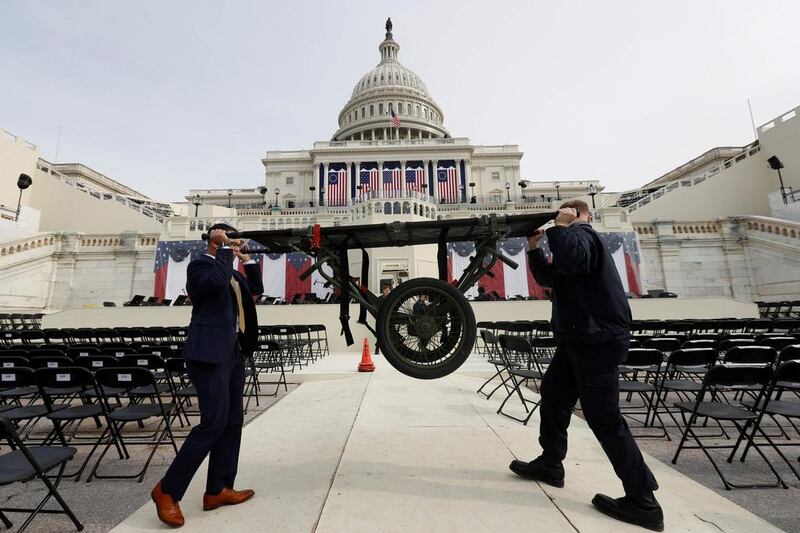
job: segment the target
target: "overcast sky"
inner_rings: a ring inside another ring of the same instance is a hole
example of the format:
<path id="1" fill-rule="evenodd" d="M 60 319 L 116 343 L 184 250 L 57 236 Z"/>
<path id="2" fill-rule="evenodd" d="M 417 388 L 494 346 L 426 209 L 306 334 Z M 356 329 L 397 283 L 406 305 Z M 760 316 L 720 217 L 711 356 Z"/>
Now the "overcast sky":
<path id="1" fill-rule="evenodd" d="M 517 143 L 524 152 L 521 176 L 531 180 L 598 178 L 612 191 L 634 188 L 715 146 L 746 144 L 754 139 L 746 101 L 750 97 L 757 125 L 800 104 L 799 32 L 800 1 L 669 0 L 661 1 L 403 1 L 209 1 L 5 0 L 0 7 L 0 126 L 40 146 L 42 158 L 54 160 L 59 128 L 63 126 L 58 162 L 80 162 L 160 200 L 180 200 L 191 187 L 253 187 L 264 183 L 263 154 L 268 150 L 311 148 L 313 141 L 328 140 L 337 128 L 337 116 L 359 78 L 379 61 L 377 46 L 383 38 L 385 17 L 392 16 L 400 61 L 420 75 L 444 113 L 445 125 L 454 137 L 468 137 L 476 144 Z"/>

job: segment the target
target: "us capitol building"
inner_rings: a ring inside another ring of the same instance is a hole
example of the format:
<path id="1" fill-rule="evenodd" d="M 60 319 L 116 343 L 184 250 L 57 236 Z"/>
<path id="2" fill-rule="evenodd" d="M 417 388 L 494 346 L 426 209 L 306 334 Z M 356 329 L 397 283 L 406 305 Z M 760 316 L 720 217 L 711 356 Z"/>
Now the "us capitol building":
<path id="1" fill-rule="evenodd" d="M 0 307 L 19 309 L 58 309 L 125 301 L 134 294 L 153 295 L 157 251 L 169 244 L 194 242 L 214 222 L 225 221 L 243 230 L 428 220 L 551 211 L 566 198 L 582 198 L 593 207 L 595 227 L 619 246 L 621 275 L 629 268 L 627 287 L 634 297 L 655 289 L 673 292 L 682 297 L 726 297 L 744 301 L 796 299 L 800 293 L 800 205 L 793 191 L 800 186 L 800 120 L 796 108 L 758 127 L 756 140 L 743 147 L 716 147 L 631 191 L 609 192 L 597 179 L 561 179 L 541 183 L 528 180 L 519 172 L 523 152 L 518 145 L 474 145 L 465 137 L 453 136 L 445 126 L 444 113 L 421 78 L 399 61 L 400 48 L 388 19 L 384 40 L 378 44 L 379 62 L 356 82 L 349 99 L 338 114 L 338 125 L 329 140 L 315 142 L 311 148 L 292 151 L 267 151 L 262 161 L 266 173 L 263 185 L 249 188 L 191 189 L 182 203 L 152 199 L 82 163 L 52 163 L 40 157 L 37 145 L 0 129 L 0 278 L 5 289 L 0 296 Z M 369 282 L 371 287 L 421 276 L 437 276 L 435 245 L 373 250 Z M 20 173 L 31 176 L 34 185 L 21 190 L 15 184 Z M 774 155 L 781 163 L 781 183 L 770 161 Z M 452 254 L 452 269 L 457 270 L 459 254 Z"/>

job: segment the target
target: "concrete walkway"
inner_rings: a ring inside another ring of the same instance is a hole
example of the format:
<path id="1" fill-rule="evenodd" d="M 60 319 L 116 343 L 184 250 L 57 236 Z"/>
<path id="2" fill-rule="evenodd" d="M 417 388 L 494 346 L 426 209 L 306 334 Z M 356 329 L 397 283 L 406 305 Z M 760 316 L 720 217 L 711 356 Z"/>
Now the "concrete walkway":
<path id="1" fill-rule="evenodd" d="M 206 513 L 201 510 L 205 466 L 195 478 L 183 502 L 187 531 L 376 532 L 493 532 L 566 531 L 597 532 L 644 531 L 603 517 L 588 503 L 597 491 L 621 496 L 621 486 L 584 421 L 574 417 L 571 427 L 566 486 L 562 490 L 519 479 L 506 469 L 513 457 L 529 459 L 538 454 L 536 416 L 527 427 L 495 414 L 500 398 L 486 399 L 474 393 L 482 380 L 471 376 L 482 364 L 471 360 L 457 374 L 435 381 L 413 380 L 394 371 L 382 358 L 376 357 L 377 371 L 373 374 L 352 374 L 355 363 L 351 355 L 327 357 L 304 375 L 304 384 L 247 426 L 244 433 L 237 488 L 252 487 L 258 493 L 250 503 Z M 657 494 L 665 510 L 667 531 L 724 532 L 779 531 L 768 523 L 663 464 L 647 458 L 662 488 Z M 121 532 L 166 530 L 156 518 L 153 504 L 146 505 L 113 530 Z"/>

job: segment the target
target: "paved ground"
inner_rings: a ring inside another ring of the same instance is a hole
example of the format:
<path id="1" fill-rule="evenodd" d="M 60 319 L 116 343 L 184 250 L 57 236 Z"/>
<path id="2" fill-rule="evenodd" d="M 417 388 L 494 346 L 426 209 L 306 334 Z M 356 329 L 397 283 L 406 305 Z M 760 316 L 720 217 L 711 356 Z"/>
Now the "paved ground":
<path id="1" fill-rule="evenodd" d="M 571 429 L 572 445 L 567 466 L 569 477 L 565 489 L 556 489 L 516 478 L 506 468 L 513 457 L 529 458 L 537 453 L 535 417 L 529 428 L 494 413 L 500 400 L 485 400 L 474 393 L 481 380 L 471 376 L 481 365 L 469 363 L 460 374 L 434 381 L 412 380 L 393 371 L 380 357 L 376 374 L 353 375 L 353 357 L 335 356 L 314 367 L 303 385 L 246 427 L 241 460 L 240 485 L 256 488 L 258 496 L 246 505 L 203 513 L 198 506 L 184 506 L 189 531 L 252 531 L 255 523 L 261 531 L 319 532 L 358 531 L 459 531 L 639 531 L 603 517 L 588 504 L 596 490 L 619 493 L 622 489 L 584 422 L 576 418 Z M 663 487 L 658 494 L 667 513 L 667 529 L 673 531 L 778 531 L 770 524 L 653 458 L 649 460 Z M 149 503 L 114 529 L 118 532 L 162 530 Z M 190 486 L 186 501 L 196 501 L 202 493 L 202 475 Z"/>
<path id="2" fill-rule="evenodd" d="M 513 457 L 528 459 L 538 454 L 535 415 L 528 428 L 495 413 L 500 399 L 486 400 L 475 394 L 487 365 L 478 357 L 470 359 L 455 376 L 433 381 L 412 380 L 394 371 L 379 355 L 376 374 L 354 374 L 357 357 L 341 354 L 328 357 L 293 379 L 304 381 L 267 410 L 251 410 L 245 430 L 238 486 L 256 488 L 257 498 L 242 506 L 203 513 L 200 504 L 204 481 L 204 466 L 183 501 L 188 531 L 284 531 L 288 532 L 389 531 L 582 531 L 640 531 L 604 518 L 588 504 L 594 492 L 621 493 L 621 487 L 584 422 L 576 417 L 571 428 L 571 450 L 566 465 L 568 476 L 566 488 L 556 489 L 521 480 L 509 473 L 506 466 Z M 688 452 L 674 468 L 667 464 L 677 444 L 663 439 L 639 439 L 662 488 L 658 494 L 667 514 L 667 531 L 777 531 L 761 517 L 787 531 L 800 531 L 800 513 L 797 508 L 799 482 L 786 475 L 792 489 L 726 491 L 701 452 Z M 62 482 L 63 492 L 89 531 L 133 531 L 164 531 L 149 500 L 149 491 L 174 456 L 166 447 L 158 453 L 145 482 L 125 481 Z M 31 505 L 43 494 L 37 482 L 0 489 L 2 505 Z M 67 519 L 61 516 L 39 516 L 28 531 L 73 531 Z M 733 475 L 752 478 L 762 471 L 754 455 L 743 465 L 731 465 Z M 144 459 L 139 452 L 126 466 L 134 469 Z"/>
<path id="3" fill-rule="evenodd" d="M 60 486 L 60 492 L 85 527 L 84 531 L 91 533 L 108 531 L 150 500 L 150 491 L 166 470 L 174 456 L 173 448 L 165 446 L 157 450 L 142 484 L 132 480 L 94 480 L 90 483 L 85 483 L 86 474 L 79 483 L 69 479 L 63 480 Z M 3 507 L 32 507 L 38 504 L 47 492 L 40 480 L 0 488 L 0 501 Z M 149 452 L 145 447 L 130 447 L 131 459 L 121 462 L 111 450 L 102 463 L 100 472 L 129 473 L 138 471 L 143 465 Z M 25 531 L 50 533 L 76 531 L 65 515 L 49 515 L 40 514 Z M 261 398 L 259 408 L 251 400 L 245 423 L 250 423 L 288 393 L 281 391 L 277 398 Z M 67 473 L 74 471 L 88 453 L 87 447 L 80 446 L 74 460 L 68 464 Z M 9 517 L 17 528 L 27 518 L 26 514 L 8 513 Z M 148 431 L 152 427 L 148 424 L 143 431 Z M 289 392 L 294 389 L 297 385 L 290 385 Z M 49 502 L 48 507 L 54 507 L 54 502 Z M 273 385 L 267 385 L 270 393 Z"/>

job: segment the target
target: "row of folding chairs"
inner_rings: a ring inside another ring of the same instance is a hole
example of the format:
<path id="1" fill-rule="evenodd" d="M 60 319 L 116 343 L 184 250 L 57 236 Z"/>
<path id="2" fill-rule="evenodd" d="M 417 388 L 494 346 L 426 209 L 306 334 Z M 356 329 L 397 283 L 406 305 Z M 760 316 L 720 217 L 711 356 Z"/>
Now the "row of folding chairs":
<path id="1" fill-rule="evenodd" d="M 800 318 L 800 301 L 794 300 L 796 301 L 785 301 L 769 302 L 759 301 L 755 302 L 758 307 L 760 316 L 763 318 L 778 318 L 783 317 L 796 318 Z"/>
<path id="2" fill-rule="evenodd" d="M 800 446 L 800 440 L 792 439 L 776 418 L 781 416 L 790 422 L 791 431 L 800 438 L 800 431 L 790 420 L 800 418 L 800 402 L 796 393 L 800 391 L 800 345 L 789 345 L 780 351 L 764 346 L 736 346 L 721 354 L 712 348 L 681 348 L 667 355 L 653 348 L 631 349 L 625 362 L 620 368 L 620 392 L 629 398 L 635 394 L 641 401 L 638 407 L 622 408 L 623 416 L 645 415 L 642 427 L 658 428 L 660 433 L 636 436 L 664 436 L 671 439 L 661 415 L 667 415 L 681 432 L 680 440 L 672 460 L 674 464 L 685 449 L 701 449 L 721 479 L 725 488 L 787 486 L 761 448 L 766 446 L 774 450 L 800 479 L 794 466 L 779 449 L 785 445 Z M 715 449 L 729 450 L 728 463 L 741 451 L 741 462 L 749 450 L 754 448 L 765 462 L 775 479 L 774 483 L 742 483 L 730 481 L 709 451 Z M 780 436 L 789 442 L 778 442 L 765 429 L 763 422 L 765 417 L 775 422 Z M 705 430 L 710 420 L 718 430 L 711 433 Z M 794 400 L 780 399 L 788 391 Z M 727 433 L 734 429 L 733 438 Z"/>
<path id="3" fill-rule="evenodd" d="M 681 432 L 681 438 L 673 459 L 674 464 L 685 449 L 700 449 L 704 452 L 727 489 L 744 486 L 787 486 L 761 448 L 765 446 L 774 450 L 800 479 L 796 468 L 780 449 L 785 446 L 800 446 L 800 430 L 792 421 L 800 418 L 800 345 L 796 342 L 778 349 L 772 346 L 740 345 L 721 351 L 714 347 L 678 347 L 666 353 L 654 347 L 631 348 L 624 364 L 620 366 L 619 391 L 625 400 L 621 405 L 622 415 L 630 419 L 636 438 L 663 437 L 671 440 L 663 419 L 668 416 Z M 552 347 L 545 343 L 536 346 L 523 336 L 503 335 L 497 338 L 485 329 L 481 333 L 492 354 L 488 361 L 495 366 L 495 372 L 477 391 L 489 398 L 497 391 L 504 390 L 505 396 L 498 409 L 499 413 L 526 424 L 538 406 L 538 400 L 526 397 L 527 384 L 531 383 L 536 391 L 552 357 Z M 730 481 L 708 450 L 717 448 L 730 450 L 729 460 L 740 452 L 742 462 L 749 450 L 756 450 L 775 477 L 775 483 L 744 484 Z M 763 423 L 765 417 L 771 420 L 782 417 L 790 423 L 786 429 L 778 423 L 780 440 L 769 434 Z M 697 430 L 711 421 L 718 430 L 711 434 Z M 509 401 L 523 408 L 522 417 L 508 410 Z M 786 393 L 791 392 L 789 401 Z"/>
<path id="4" fill-rule="evenodd" d="M 39 329 L 41 326 L 43 314 L 41 313 L 0 313 L 0 331 L 9 330 L 18 330 Z"/>
<path id="5" fill-rule="evenodd" d="M 113 342 L 130 344 L 137 343 L 151 343 L 184 342 L 188 331 L 186 327 L 149 327 L 145 328 L 127 327 L 117 327 L 115 328 L 53 328 L 22 330 L 8 330 L 0 332 L 0 343 L 8 345 L 21 343 L 34 344 L 50 344 L 109 343 Z"/>
<path id="6" fill-rule="evenodd" d="M 800 318 L 776 318 L 740 319 L 734 318 L 712 319 L 657 320 L 633 320 L 631 327 L 631 333 L 638 334 L 663 335 L 673 333 L 680 333 L 688 335 L 703 333 L 768 333 L 779 332 L 790 333 L 800 331 Z"/>

